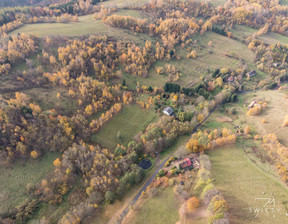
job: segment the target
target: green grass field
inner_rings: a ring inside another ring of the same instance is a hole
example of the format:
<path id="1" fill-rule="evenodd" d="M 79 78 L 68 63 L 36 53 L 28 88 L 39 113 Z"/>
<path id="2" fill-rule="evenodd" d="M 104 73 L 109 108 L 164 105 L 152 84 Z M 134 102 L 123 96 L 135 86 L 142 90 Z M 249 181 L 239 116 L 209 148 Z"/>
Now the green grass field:
<path id="1" fill-rule="evenodd" d="M 247 64 L 249 69 L 255 69 L 253 62 L 255 55 L 252 51 L 248 49 L 246 45 L 240 42 L 224 36 L 217 34 L 213 32 L 207 32 L 202 36 L 198 35 L 192 38 L 192 40 L 198 40 L 198 47 L 191 47 L 196 50 L 197 54 L 198 55 L 196 59 L 187 59 L 186 57 L 188 53 L 186 49 L 180 47 L 176 47 L 176 52 L 181 58 L 181 60 L 174 59 L 168 62 L 174 66 L 184 75 L 176 82 L 183 86 L 191 87 L 192 86 L 200 81 L 200 76 L 204 76 L 210 74 L 211 71 L 217 68 L 227 67 L 236 69 L 240 66 L 242 60 Z M 159 61 L 150 69 L 149 74 L 151 81 L 151 86 L 159 86 L 160 82 L 163 87 L 163 81 L 168 79 L 162 75 L 157 75 L 155 71 L 155 67 L 160 66 L 164 67 L 167 62 L 163 61 Z M 208 42 L 212 40 L 212 47 L 208 47 Z M 237 59 L 227 56 L 232 55 L 238 57 Z"/>
<path id="2" fill-rule="evenodd" d="M 42 111 L 48 110 L 55 109 L 58 114 L 65 115 L 70 115 L 77 109 L 78 103 L 77 99 L 74 99 L 68 96 L 68 89 L 65 87 L 61 87 L 57 86 L 59 87 L 40 88 L 36 88 L 28 89 L 22 92 L 26 94 L 31 98 L 31 102 L 35 102 L 41 107 Z M 57 98 L 57 93 L 60 93 L 60 98 Z"/>
<path id="3" fill-rule="evenodd" d="M 80 16 L 78 22 L 70 23 L 51 23 L 31 24 L 27 24 L 22 27 L 11 32 L 10 35 L 16 35 L 19 33 L 24 33 L 35 34 L 41 37 L 46 36 L 52 35 L 75 36 L 79 36 L 92 34 L 112 36 L 118 39 L 124 40 L 131 41 L 143 46 L 146 41 L 147 40 L 151 41 L 152 39 L 149 35 L 143 34 L 138 34 L 134 35 L 131 31 L 120 29 L 108 26 L 103 23 L 102 20 L 95 20 L 92 15 L 86 15 L 84 16 Z M 139 11 L 133 10 L 124 10 L 122 11 L 118 11 L 117 14 L 125 15 L 129 15 L 137 17 L 141 17 Z"/>
<path id="4" fill-rule="evenodd" d="M 40 182 L 49 172 L 53 170 L 53 161 L 60 155 L 57 153 L 47 153 L 41 158 L 34 161 L 32 159 L 26 162 L 22 161 L 15 162 L 12 167 L 8 169 L 0 167 L 0 213 L 6 212 L 25 201 L 29 197 L 26 193 L 26 187 L 28 183 L 35 184 Z"/>
<path id="5" fill-rule="evenodd" d="M 208 3 L 210 3 L 215 7 L 222 5 L 224 5 L 227 0 L 199 0 L 197 1 Z"/>
<path id="6" fill-rule="evenodd" d="M 140 7 L 149 2 L 149 0 L 135 0 L 137 1 L 133 0 L 108 0 L 110 1 L 105 1 L 101 3 L 101 5 L 106 6 L 112 7 L 110 6 L 116 6 L 118 8 L 139 7 Z"/>
<path id="7" fill-rule="evenodd" d="M 238 38 L 239 40 L 244 41 L 247 37 L 252 35 L 253 33 L 257 32 L 257 29 L 252 28 L 245 25 L 236 25 L 234 29 L 231 30 L 233 36 Z"/>
<path id="8" fill-rule="evenodd" d="M 287 219 L 285 205 L 287 209 L 288 197 L 288 191 L 287 187 L 277 181 L 270 176 L 259 169 L 246 157 L 239 144 L 236 146 L 229 146 L 210 151 L 209 154 L 212 164 L 212 175 L 215 180 L 214 184 L 223 194 L 228 204 L 231 223 L 240 224 L 245 223 L 254 224 L 287 223 Z M 263 208 L 266 201 L 256 198 L 275 198 L 275 214 L 269 209 L 270 215 L 264 214 L 262 209 L 257 218 L 254 208 Z M 280 209 L 280 214 L 276 209 Z"/>
<path id="9" fill-rule="evenodd" d="M 123 16 L 131 16 L 136 18 L 145 19 L 146 17 L 140 10 L 124 9 L 118 11 L 116 11 L 115 14 Z"/>
<path id="10" fill-rule="evenodd" d="M 280 4 L 284 5 L 288 5 L 288 0 L 280 0 Z"/>
<path id="11" fill-rule="evenodd" d="M 167 156 L 171 155 L 176 152 L 179 148 L 187 146 L 186 145 L 186 144 L 190 138 L 192 136 L 188 135 L 181 135 L 183 136 L 179 136 L 173 144 L 169 147 L 165 149 L 166 150 L 160 153 L 160 157 L 163 161 L 166 157 L 167 159 Z"/>
<path id="12" fill-rule="evenodd" d="M 79 36 L 92 34 L 99 35 L 103 35 L 112 36 L 117 39 L 131 41 L 141 46 L 145 44 L 146 40 L 152 41 L 153 39 L 149 35 L 145 34 L 134 34 L 133 32 L 108 26 L 103 23 L 102 20 L 95 20 L 92 15 L 88 15 L 84 16 L 79 16 L 79 21 L 72 23 L 47 23 L 27 24 L 22 27 L 11 32 L 10 35 L 16 35 L 19 33 L 37 34 L 40 37 L 53 35 L 74 36 Z M 141 17 L 139 11 L 133 10 L 120 10 L 116 14 L 129 15 L 137 17 Z"/>
<path id="13" fill-rule="evenodd" d="M 102 129 L 98 132 L 92 136 L 92 141 L 99 143 L 103 146 L 109 149 L 114 150 L 117 144 L 127 145 L 133 138 L 137 133 L 141 131 L 145 128 L 152 122 L 157 120 L 158 116 L 152 109 L 147 110 L 143 110 L 137 105 L 128 105 L 123 108 L 121 112 L 113 117 L 109 122 L 104 125 Z M 123 139 L 121 140 L 117 139 L 117 134 L 119 130 Z"/>
<path id="14" fill-rule="evenodd" d="M 143 206 L 142 204 L 140 208 L 135 209 L 135 216 L 131 222 L 129 223 L 138 224 L 145 224 L 149 223 L 158 224 L 175 224 L 179 217 L 178 216 L 178 210 L 180 205 L 172 189 L 173 188 L 168 188 L 163 191 L 161 191 L 155 196 L 144 201 Z"/>
<path id="15" fill-rule="evenodd" d="M 269 44 L 273 44 L 280 43 L 284 45 L 287 45 L 288 43 L 288 37 L 285 36 L 277 33 L 271 32 L 270 32 L 266 34 L 258 37 L 258 39 L 262 40 L 267 43 Z"/>
<path id="16" fill-rule="evenodd" d="M 214 69 L 226 67 L 235 69 L 238 68 L 242 60 L 247 64 L 249 69 L 253 69 L 257 70 L 253 62 L 255 55 L 252 51 L 248 49 L 246 45 L 240 42 L 224 36 L 219 35 L 213 32 L 207 32 L 202 36 L 198 35 L 192 38 L 192 40 L 198 40 L 198 48 L 191 45 L 193 49 L 195 49 L 198 55 L 196 59 L 187 59 L 187 46 L 183 48 L 179 46 L 176 47 L 176 54 L 180 56 L 181 60 L 174 59 L 169 61 L 158 61 L 149 69 L 149 76 L 145 78 L 133 76 L 124 73 L 124 77 L 129 88 L 135 88 L 138 81 L 142 85 L 162 87 L 168 79 L 168 75 L 164 74 L 160 75 L 156 73 L 155 68 L 158 67 L 164 67 L 168 63 L 176 67 L 183 76 L 176 82 L 182 86 L 190 87 L 200 82 L 200 76 L 205 76 L 211 73 Z M 210 41 L 214 42 L 212 47 L 208 47 L 208 42 Z M 227 56 L 228 55 L 233 55 L 237 57 L 237 59 Z"/>

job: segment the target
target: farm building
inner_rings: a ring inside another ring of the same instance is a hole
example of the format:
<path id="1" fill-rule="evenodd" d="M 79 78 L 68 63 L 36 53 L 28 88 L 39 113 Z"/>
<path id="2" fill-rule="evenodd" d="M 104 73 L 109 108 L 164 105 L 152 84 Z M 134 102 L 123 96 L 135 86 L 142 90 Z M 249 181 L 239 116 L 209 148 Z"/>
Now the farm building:
<path id="1" fill-rule="evenodd" d="M 173 116 L 174 112 L 172 108 L 170 107 L 166 107 L 163 111 L 164 114 L 168 116 Z"/>
<path id="2" fill-rule="evenodd" d="M 192 159 L 186 158 L 182 161 L 184 162 L 179 163 L 180 168 L 185 169 L 189 169 L 189 170 L 193 169 L 193 162 L 190 160 Z"/>
<path id="3" fill-rule="evenodd" d="M 252 77 L 256 75 L 256 71 L 254 70 L 252 71 L 251 71 L 247 73 L 247 77 Z"/>

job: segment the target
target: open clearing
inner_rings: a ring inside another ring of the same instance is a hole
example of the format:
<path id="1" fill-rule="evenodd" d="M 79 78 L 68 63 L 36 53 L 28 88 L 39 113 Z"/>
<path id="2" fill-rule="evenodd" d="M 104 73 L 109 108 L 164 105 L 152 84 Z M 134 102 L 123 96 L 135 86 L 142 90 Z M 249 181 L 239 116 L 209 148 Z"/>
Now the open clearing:
<path id="1" fill-rule="evenodd" d="M 105 25 L 101 20 L 96 20 L 93 18 L 93 14 L 90 15 L 80 16 L 78 22 L 68 23 L 47 23 L 31 24 L 27 24 L 22 27 L 11 32 L 10 35 L 16 35 L 20 33 L 36 34 L 41 37 L 46 36 L 52 35 L 75 36 L 79 36 L 91 34 L 112 36 L 119 39 L 124 40 L 131 41 L 141 45 L 147 40 L 151 41 L 151 37 L 149 35 L 141 34 L 134 35 L 133 33 L 127 30 L 121 29 L 116 28 Z M 122 11 L 118 11 L 117 14 L 125 15 L 129 15 L 137 17 L 141 17 L 139 11 L 133 10 L 124 10 Z"/>
<path id="2" fill-rule="evenodd" d="M 70 97 L 69 97 L 68 93 L 68 89 L 64 87 L 52 87 L 48 88 L 36 88 L 28 89 L 22 92 L 26 94 L 31 98 L 33 102 L 35 102 L 41 107 L 42 111 L 48 110 L 55 109 L 58 114 L 67 115 L 71 115 L 77 108 L 77 100 Z M 60 98 L 56 97 L 58 92 L 60 94 Z"/>
<path id="3" fill-rule="evenodd" d="M 224 5 L 225 4 L 227 0 L 198 0 L 198 1 L 207 3 L 211 3 L 212 5 L 212 6 L 216 7 L 222 5 Z"/>
<path id="4" fill-rule="evenodd" d="M 92 33 L 107 34 L 114 34 L 112 33 L 116 31 L 114 29 L 109 27 L 105 26 L 101 20 L 95 20 L 92 15 L 88 15 L 84 16 L 80 16 L 78 22 L 68 23 L 45 23 L 31 24 L 27 24 L 20 28 L 15 30 L 9 34 L 14 35 L 18 33 L 30 33 L 39 35 L 40 37 L 50 35 L 60 35 L 73 36 L 84 35 Z"/>
<path id="5" fill-rule="evenodd" d="M 6 212 L 25 201 L 29 197 L 26 193 L 26 187 L 28 183 L 33 184 L 39 183 L 49 172 L 53 170 L 53 161 L 60 155 L 57 153 L 48 153 L 41 158 L 36 160 L 31 160 L 24 162 L 23 161 L 15 162 L 11 168 L 0 167 L 0 213 Z"/>
<path id="6" fill-rule="evenodd" d="M 152 122 L 157 121 L 158 115 L 151 109 L 142 110 L 138 105 L 128 105 L 123 107 L 123 109 L 116 115 L 102 128 L 97 133 L 92 136 L 92 141 L 99 143 L 105 147 L 109 149 L 114 150 L 117 144 L 127 145 L 133 138 L 137 133 L 141 131 L 145 128 Z M 122 140 L 117 140 L 117 134 L 119 130 L 121 135 Z"/>
<path id="7" fill-rule="evenodd" d="M 182 75 L 176 83 L 180 84 L 182 86 L 190 87 L 201 81 L 200 80 L 200 76 L 204 76 L 210 74 L 214 69 L 223 67 L 235 69 L 239 67 L 242 63 L 242 61 L 248 65 L 248 69 L 255 69 L 260 75 L 261 73 L 257 69 L 253 63 L 255 56 L 254 52 L 248 49 L 247 46 L 239 41 L 211 32 L 206 32 L 203 36 L 199 35 L 192 38 L 193 41 L 198 40 L 197 45 L 190 45 L 191 48 L 196 50 L 198 57 L 195 59 L 187 59 L 187 54 L 191 53 L 186 50 L 188 46 L 185 47 L 185 49 L 180 46 L 176 47 L 176 54 L 180 56 L 181 60 L 174 59 L 169 61 L 169 63 L 177 68 Z M 157 61 L 151 68 L 149 71 L 149 77 L 145 79 L 144 78 L 132 77 L 132 79 L 127 82 L 129 87 L 135 88 L 137 81 L 139 81 L 140 85 L 148 85 L 160 87 L 163 87 L 164 83 L 167 82 L 168 76 L 167 74 L 160 75 L 156 73 L 155 68 L 158 67 L 164 67 L 168 63 L 165 61 Z M 212 48 L 207 45 L 209 41 L 213 42 Z"/>
<path id="8" fill-rule="evenodd" d="M 110 7 L 116 6 L 118 8 L 139 7 L 140 7 L 149 2 L 149 0 L 135 0 L 137 1 L 133 0 L 108 0 L 110 1 L 105 1 L 101 3 L 101 5 Z"/>
<path id="9" fill-rule="evenodd" d="M 214 183 L 216 187 L 224 196 L 228 204 L 231 223 L 238 224 L 247 223 L 254 224 L 287 223 L 287 219 L 285 207 L 287 204 L 288 192 L 286 187 L 265 174 L 249 161 L 239 145 L 235 146 L 229 146 L 210 151 L 208 152 L 213 166 L 212 173 L 213 178 L 216 180 Z M 274 206 L 275 214 L 269 209 L 269 215 L 265 214 L 262 209 L 257 218 L 253 208 L 266 208 L 264 206 L 267 201 L 261 199 L 257 200 L 256 198 L 275 198 L 275 208 Z M 280 208 L 280 213 L 276 210 Z M 253 211 L 251 214 L 249 208 Z"/>
<path id="10" fill-rule="evenodd" d="M 288 5 L 288 0 L 280 0 L 280 4 L 284 5 Z"/>
<path id="11" fill-rule="evenodd" d="M 288 37 L 285 36 L 277 33 L 271 32 L 268 33 L 258 37 L 258 39 L 262 40 L 267 43 L 269 44 L 273 44 L 280 43 L 284 45 L 288 44 Z"/>
<path id="12" fill-rule="evenodd" d="M 237 25 L 234 27 L 236 28 L 231 30 L 233 36 L 238 38 L 239 40 L 244 41 L 247 37 L 252 35 L 253 33 L 257 32 L 257 29 L 252 28 L 245 25 Z"/>
<path id="13" fill-rule="evenodd" d="M 245 117 L 241 119 L 248 121 L 247 122 L 252 125 L 251 126 L 253 132 L 254 128 L 259 133 L 263 135 L 271 133 L 275 133 L 280 141 L 285 145 L 288 146 L 288 140 L 287 135 L 288 131 L 288 127 L 282 127 L 285 115 L 288 115 L 288 99 L 285 99 L 285 93 L 282 91 L 262 90 L 264 91 L 258 91 L 254 93 L 250 93 L 246 94 L 240 98 L 243 103 L 244 100 L 249 103 L 254 99 L 263 99 L 265 98 L 268 102 L 267 107 L 258 115 L 254 116 L 250 116 L 250 117 L 246 115 L 247 110 L 244 106 L 243 111 L 242 111 Z M 262 121 L 264 119 L 268 122 L 263 124 Z"/>
<path id="14" fill-rule="evenodd" d="M 217 68 L 223 68 L 223 67 L 235 69 L 239 67 L 242 63 L 241 60 L 248 65 L 249 70 L 255 68 L 253 62 L 255 55 L 252 51 L 248 49 L 246 45 L 240 42 L 224 36 L 217 34 L 213 32 L 207 32 L 202 36 L 198 35 L 192 40 L 198 40 L 198 47 L 194 47 L 198 55 L 196 59 L 186 59 L 187 52 L 182 47 L 179 53 L 182 59 L 178 61 L 176 60 L 169 62 L 174 65 L 183 73 L 183 77 L 179 79 L 179 84 L 184 85 L 193 81 L 197 80 L 199 81 L 201 75 L 204 75 Z M 207 46 L 209 41 L 212 41 L 212 47 Z"/>
<path id="15" fill-rule="evenodd" d="M 129 223 L 134 224 L 145 224 L 149 223 L 158 224 L 175 224 L 179 217 L 178 212 L 178 211 L 180 204 L 173 191 L 172 188 L 167 188 L 163 191 L 159 190 L 159 192 L 154 196 L 144 201 L 141 207 L 134 210 L 135 214 L 134 216 L 133 214 L 133 220 Z"/>

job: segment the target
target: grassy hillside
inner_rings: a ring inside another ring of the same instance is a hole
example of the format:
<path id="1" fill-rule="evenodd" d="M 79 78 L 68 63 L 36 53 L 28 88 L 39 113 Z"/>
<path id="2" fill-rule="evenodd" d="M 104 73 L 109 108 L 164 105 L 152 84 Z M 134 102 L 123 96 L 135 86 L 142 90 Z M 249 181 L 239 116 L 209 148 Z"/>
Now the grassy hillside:
<path id="1" fill-rule="evenodd" d="M 287 127 L 282 126 L 284 118 L 287 113 L 288 109 L 288 101 L 285 97 L 285 93 L 281 91 L 267 91 L 259 91 L 255 93 L 250 93 L 240 97 L 241 102 L 250 102 L 254 99 L 267 99 L 268 103 L 267 107 L 263 111 L 263 112 L 256 116 L 252 116 L 250 117 L 246 115 L 247 109 L 242 107 L 243 113 L 242 120 L 246 120 L 257 132 L 263 135 L 271 133 L 275 133 L 280 141 L 286 146 L 288 146 L 287 131 Z M 266 123 L 261 122 L 265 118 Z"/>
<path id="2" fill-rule="evenodd" d="M 262 40 L 267 43 L 269 44 L 273 44 L 280 43 L 284 45 L 288 44 L 288 37 L 287 37 L 283 35 L 272 32 L 270 32 L 266 34 L 259 37 L 257 38 L 261 40 Z"/>
<path id="3" fill-rule="evenodd" d="M 137 105 L 128 105 L 123 108 L 121 112 L 113 117 L 99 132 L 92 136 L 92 140 L 99 143 L 104 146 L 110 149 L 114 150 L 117 144 L 121 144 L 126 145 L 130 141 L 131 141 L 136 134 L 141 131 L 146 127 L 152 122 L 157 120 L 158 116 L 152 109 L 147 110 L 143 110 Z M 119 130 L 122 136 L 122 140 L 117 139 L 117 134 Z"/>
<path id="4" fill-rule="evenodd" d="M 10 35 L 16 35 L 19 33 L 37 34 L 40 37 L 53 35 L 74 36 L 79 36 L 92 34 L 101 35 L 113 36 L 115 38 L 134 42 L 142 46 L 147 40 L 151 41 L 153 39 L 149 35 L 143 34 L 138 34 L 134 35 L 133 33 L 126 30 L 116 28 L 105 25 L 101 20 L 95 20 L 93 15 L 86 15 L 84 16 L 80 16 L 78 22 L 70 23 L 49 23 L 31 24 L 27 24 L 18 29 L 11 32 Z M 124 10 L 122 11 L 118 11 L 117 14 L 125 15 L 129 15 L 137 17 L 141 17 L 137 10 Z"/>
<path id="5" fill-rule="evenodd" d="M 288 189 L 261 171 L 247 159 L 239 144 L 236 146 L 229 146 L 208 152 L 213 166 L 212 173 L 213 178 L 215 178 L 215 185 L 223 194 L 228 204 L 231 223 L 240 224 L 245 223 L 254 224 L 286 223 L 287 221 L 286 211 L 285 207 L 287 206 Z M 275 211 L 277 207 L 281 212 L 280 213 L 276 212 L 268 215 L 262 212 L 255 218 L 256 214 L 252 208 L 263 208 L 263 201 L 256 199 L 259 198 L 275 198 Z M 249 209 L 253 211 L 251 213 Z"/>
<path id="6" fill-rule="evenodd" d="M 227 0 L 197 0 L 199 1 L 207 3 L 210 3 L 215 7 L 222 5 L 224 5 Z"/>
<path id="7" fill-rule="evenodd" d="M 95 20 L 92 15 L 85 15 L 87 16 L 83 16 L 79 17 L 79 21 L 78 22 L 70 23 L 50 23 L 30 24 L 24 25 L 24 26 L 11 32 L 12 33 L 9 34 L 14 35 L 18 33 L 29 33 L 38 34 L 40 37 L 50 35 L 62 35 L 71 36 L 84 35 L 92 33 L 103 34 L 113 34 L 115 31 L 115 29 L 111 28 L 105 26 L 101 20 Z"/>
<path id="8" fill-rule="evenodd" d="M 30 160 L 25 162 L 23 161 L 19 161 L 14 164 L 9 168 L 0 167 L 0 213 L 3 213 L 9 210 L 25 201 L 29 197 L 26 193 L 26 188 L 27 184 L 35 184 L 40 182 L 49 172 L 53 170 L 53 161 L 60 155 L 57 153 L 48 153 L 40 159 L 36 160 Z"/>
<path id="9" fill-rule="evenodd" d="M 155 196 L 146 200 L 145 200 L 143 204 L 139 209 L 135 210 L 135 216 L 131 222 L 129 223 L 138 224 L 154 223 L 157 224 L 175 224 L 175 223 L 178 219 L 178 215 L 179 203 L 172 189 L 173 188 L 168 188 L 163 191 L 164 192 L 160 192 Z"/>
<path id="10" fill-rule="evenodd" d="M 101 5 L 106 6 L 115 6 L 118 8 L 137 7 L 138 7 L 142 6 L 150 1 L 148 0 L 135 0 L 137 1 L 133 0 L 108 0 L 110 1 L 105 1 L 101 3 Z"/>
<path id="11" fill-rule="evenodd" d="M 0 7 L 7 7 L 24 6 L 30 6 L 41 2 L 45 2 L 45 0 L 44 1 L 42 0 L 1 0 L 0 3 Z"/>
<path id="12" fill-rule="evenodd" d="M 244 41 L 247 37 L 252 35 L 253 33 L 257 32 L 257 30 L 253 28 L 249 27 L 245 25 L 236 25 L 234 29 L 231 30 L 233 36 L 238 38 L 239 40 Z"/>

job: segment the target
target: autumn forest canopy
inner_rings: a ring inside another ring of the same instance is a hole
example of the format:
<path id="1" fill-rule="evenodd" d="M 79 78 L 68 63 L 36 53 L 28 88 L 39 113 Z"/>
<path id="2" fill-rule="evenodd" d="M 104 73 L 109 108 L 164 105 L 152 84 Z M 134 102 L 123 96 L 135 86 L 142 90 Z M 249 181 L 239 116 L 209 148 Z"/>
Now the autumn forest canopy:
<path id="1" fill-rule="evenodd" d="M 204 223 L 240 223 L 243 216 L 252 221 L 252 215 L 248 212 L 241 215 L 235 213 L 242 198 L 226 186 L 229 181 L 214 178 L 222 172 L 219 163 L 213 163 L 228 148 L 240 150 L 244 154 L 235 153 L 240 161 L 245 156 L 275 181 L 286 187 L 288 182 L 288 145 L 283 136 L 287 131 L 288 117 L 281 105 L 286 108 L 288 92 L 288 4 L 278 0 L 235 0 L 219 1 L 183 0 L 120 1 L 114 0 L 101 1 L 97 0 L 2 0 L 0 7 L 0 174 L 0 223 L 118 223 L 127 218 L 127 223 L 144 223 L 146 210 L 156 223 L 189 223 L 201 218 Z M 162 207 L 170 203 L 175 205 L 167 217 L 157 221 Z M 34 166 L 39 168 L 39 176 L 32 172 Z M 140 167 L 140 163 L 148 163 L 147 170 Z M 279 113 L 277 119 L 271 108 Z M 253 223 L 265 223 L 260 219 Z M 158 209 L 152 208 L 159 202 Z"/>

